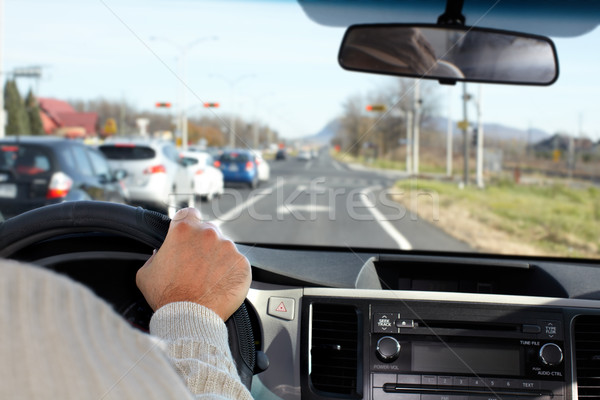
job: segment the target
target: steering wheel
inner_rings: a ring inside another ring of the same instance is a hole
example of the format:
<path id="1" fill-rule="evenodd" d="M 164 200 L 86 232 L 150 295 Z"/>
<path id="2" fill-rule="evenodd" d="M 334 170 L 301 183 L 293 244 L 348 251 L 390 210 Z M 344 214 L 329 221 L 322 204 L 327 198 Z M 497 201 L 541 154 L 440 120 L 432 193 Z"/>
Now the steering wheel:
<path id="1" fill-rule="evenodd" d="M 168 231 L 170 220 L 166 215 L 156 212 L 121 204 L 92 201 L 75 201 L 46 206 L 32 210 L 9 219 L 0 224 L 0 257 L 9 258 L 35 244 L 58 236 L 81 233 L 102 232 L 130 238 L 156 249 L 160 247 Z M 246 308 L 244 303 L 226 322 L 228 330 L 230 348 L 240 377 L 245 386 L 250 390 L 252 378 L 256 364 L 254 341 L 250 319 Z"/>

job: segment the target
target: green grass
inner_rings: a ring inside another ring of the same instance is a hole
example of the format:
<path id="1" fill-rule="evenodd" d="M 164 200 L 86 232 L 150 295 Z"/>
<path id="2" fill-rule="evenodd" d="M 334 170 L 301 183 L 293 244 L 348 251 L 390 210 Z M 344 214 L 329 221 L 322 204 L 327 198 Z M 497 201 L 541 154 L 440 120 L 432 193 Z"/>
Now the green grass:
<path id="1" fill-rule="evenodd" d="M 339 153 L 332 152 L 332 157 L 339 161 L 349 163 L 358 163 L 372 168 L 383 169 L 388 169 L 404 171 L 406 170 L 406 161 L 399 161 L 361 156 L 355 157 L 349 154 Z M 443 167 L 425 162 L 422 159 L 419 166 L 420 173 L 430 173 L 441 174 L 446 172 L 445 166 Z"/>
<path id="2" fill-rule="evenodd" d="M 419 179 L 411 181 L 399 181 L 396 186 L 407 192 L 416 190 L 437 193 L 441 210 L 451 205 L 457 206 L 467 210 L 472 218 L 484 223 L 492 229 L 496 229 L 510 234 L 515 240 L 532 245 L 540 250 L 540 254 L 555 255 L 569 257 L 600 257 L 600 190 L 593 188 L 572 188 L 565 184 L 557 184 L 545 186 L 525 185 L 516 185 L 506 180 L 497 182 L 482 190 L 471 186 L 461 189 L 457 184 Z"/>

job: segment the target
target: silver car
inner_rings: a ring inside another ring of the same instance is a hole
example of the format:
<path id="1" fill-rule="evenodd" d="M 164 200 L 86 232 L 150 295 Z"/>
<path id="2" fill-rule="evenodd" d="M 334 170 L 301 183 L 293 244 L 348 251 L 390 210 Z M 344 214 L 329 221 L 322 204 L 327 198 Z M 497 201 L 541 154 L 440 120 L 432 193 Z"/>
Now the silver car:
<path id="1" fill-rule="evenodd" d="M 180 160 L 179 153 L 172 142 L 163 140 L 133 139 L 123 139 L 119 138 L 98 147 L 106 157 L 112 169 L 125 169 L 128 174 L 125 184 L 129 192 L 130 203 L 159 211 L 172 216 L 178 207 L 189 206 L 194 207 L 193 178 Z"/>

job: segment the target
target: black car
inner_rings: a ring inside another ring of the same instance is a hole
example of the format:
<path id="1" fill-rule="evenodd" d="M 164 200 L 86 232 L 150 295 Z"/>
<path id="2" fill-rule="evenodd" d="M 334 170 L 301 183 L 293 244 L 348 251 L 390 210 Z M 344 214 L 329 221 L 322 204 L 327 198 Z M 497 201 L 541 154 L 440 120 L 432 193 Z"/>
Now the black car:
<path id="1" fill-rule="evenodd" d="M 5 137 L 0 142 L 0 211 L 2 218 L 8 218 L 34 208 L 65 201 L 84 200 L 99 200 L 122 203 L 126 202 L 126 190 L 120 181 L 126 176 L 124 171 L 111 171 L 105 158 L 99 151 L 86 145 L 79 141 L 52 137 L 20 137 Z"/>
<path id="2" fill-rule="evenodd" d="M 283 149 L 279 149 L 281 150 L 278 150 L 275 156 L 275 159 L 278 160 L 285 160 L 287 156 L 287 154 L 285 150 Z"/>

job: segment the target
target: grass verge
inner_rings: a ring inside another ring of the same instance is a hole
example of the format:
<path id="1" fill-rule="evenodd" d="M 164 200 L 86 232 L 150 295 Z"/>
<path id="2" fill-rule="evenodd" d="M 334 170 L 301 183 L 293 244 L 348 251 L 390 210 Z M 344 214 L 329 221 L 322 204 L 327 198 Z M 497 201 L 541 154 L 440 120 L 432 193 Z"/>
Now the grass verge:
<path id="1" fill-rule="evenodd" d="M 420 179 L 396 182 L 398 193 L 394 198 L 420 218 L 427 220 L 457 238 L 484 252 L 503 254 L 540 255 L 570 257 L 600 258 L 600 190 L 594 187 L 577 187 L 561 183 L 546 185 L 517 185 L 509 181 L 499 181 L 482 190 L 471 186 L 462 189 L 455 183 Z"/>

